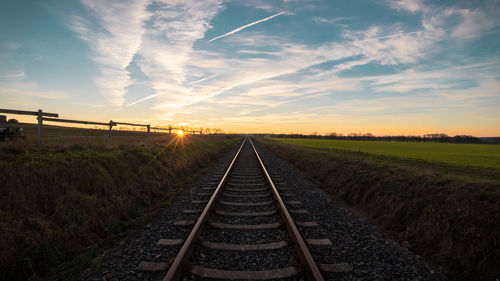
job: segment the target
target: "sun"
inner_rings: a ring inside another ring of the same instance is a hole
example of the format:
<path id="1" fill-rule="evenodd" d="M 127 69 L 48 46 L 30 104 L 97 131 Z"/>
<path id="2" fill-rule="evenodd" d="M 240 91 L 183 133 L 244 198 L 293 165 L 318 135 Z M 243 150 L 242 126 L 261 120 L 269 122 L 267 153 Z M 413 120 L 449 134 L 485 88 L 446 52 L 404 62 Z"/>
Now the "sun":
<path id="1" fill-rule="evenodd" d="M 183 136 L 184 134 L 185 133 L 181 130 L 180 130 L 178 131 L 177 132 L 178 136 Z"/>

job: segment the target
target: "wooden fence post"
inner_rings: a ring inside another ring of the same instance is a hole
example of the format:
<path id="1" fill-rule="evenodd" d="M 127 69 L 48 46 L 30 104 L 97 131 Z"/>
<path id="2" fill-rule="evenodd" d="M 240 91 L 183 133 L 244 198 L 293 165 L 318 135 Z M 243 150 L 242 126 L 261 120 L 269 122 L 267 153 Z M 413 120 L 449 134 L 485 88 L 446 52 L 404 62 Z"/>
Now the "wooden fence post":
<path id="1" fill-rule="evenodd" d="M 114 124 L 112 120 L 110 120 L 109 125 L 109 138 L 110 142 L 112 138 L 112 130 L 113 124 Z"/>
<path id="2" fill-rule="evenodd" d="M 150 136 L 150 126 L 148 123 L 147 128 L 147 135 L 149 139 Z"/>
<path id="3" fill-rule="evenodd" d="M 171 134 L 172 127 L 169 126 L 168 131 L 169 129 L 169 134 Z"/>
<path id="4" fill-rule="evenodd" d="M 40 149 L 41 145 L 41 136 L 43 121 L 43 117 L 42 110 L 40 109 L 38 109 L 38 118 L 37 116 L 38 122 L 37 139 L 38 146 Z"/>

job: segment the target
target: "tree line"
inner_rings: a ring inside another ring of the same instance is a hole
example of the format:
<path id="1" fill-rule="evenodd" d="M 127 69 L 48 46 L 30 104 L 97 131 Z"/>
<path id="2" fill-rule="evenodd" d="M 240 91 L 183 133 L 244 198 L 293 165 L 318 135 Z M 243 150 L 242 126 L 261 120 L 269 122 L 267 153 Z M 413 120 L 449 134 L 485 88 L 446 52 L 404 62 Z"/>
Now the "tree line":
<path id="1" fill-rule="evenodd" d="M 340 134 L 333 132 L 322 135 L 315 132 L 308 134 L 294 133 L 284 134 L 260 134 L 260 136 L 276 137 L 281 138 L 293 138 L 316 139 L 354 140 L 379 141 L 391 141 L 424 142 L 454 143 L 500 143 L 500 137 L 481 138 L 470 135 L 458 135 L 452 136 L 442 133 L 436 133 L 420 135 L 409 135 L 387 136 L 376 136 L 370 133 L 350 133 L 346 135 Z"/>

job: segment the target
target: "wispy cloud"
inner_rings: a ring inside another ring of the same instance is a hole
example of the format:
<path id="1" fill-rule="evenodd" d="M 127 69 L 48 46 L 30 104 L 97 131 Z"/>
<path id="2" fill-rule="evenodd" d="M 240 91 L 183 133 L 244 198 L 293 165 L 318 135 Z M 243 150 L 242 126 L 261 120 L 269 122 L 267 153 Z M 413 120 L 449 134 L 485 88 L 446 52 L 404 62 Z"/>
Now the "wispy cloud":
<path id="1" fill-rule="evenodd" d="M 94 79 L 95 84 L 100 90 L 102 94 L 109 102 L 115 106 L 120 106 L 123 104 L 127 86 L 132 84 L 129 73 L 126 69 L 141 46 L 144 30 L 144 21 L 149 17 L 149 13 L 146 8 L 150 0 L 132 0 L 115 2 L 111 2 L 96 0 L 82 0 L 83 4 L 87 7 L 98 20 L 99 28 L 89 26 L 89 22 L 77 16 L 73 17 L 72 29 L 79 34 L 82 39 L 87 41 L 94 53 L 93 58 L 98 64 L 100 75 Z"/>
<path id="2" fill-rule="evenodd" d="M 472 38 L 480 36 L 482 32 L 490 29 L 495 26 L 495 19 L 490 17 L 479 9 L 472 10 L 466 9 L 456 9 L 453 13 L 461 15 L 462 19 L 461 23 L 456 27 L 452 34 L 453 37 L 458 38 L 466 38 L 464 39 Z M 498 20 L 497 23 L 498 26 Z"/>
<path id="3" fill-rule="evenodd" d="M 339 41 L 307 43 L 271 33 L 266 30 L 249 35 L 241 30 L 285 14 L 294 7 L 268 5 L 261 7 L 273 15 L 240 27 L 209 40 L 211 42 L 223 38 L 232 51 L 220 50 L 202 40 L 211 26 L 212 19 L 224 8 L 224 0 L 197 1 L 193 0 L 179 1 L 161 0 L 152 2 L 143 0 L 136 11 L 120 10 L 127 5 L 112 4 L 106 11 L 99 11 L 99 5 L 89 0 L 83 0 L 94 13 L 104 31 L 95 31 L 86 20 L 75 18 L 74 28 L 91 46 L 101 74 L 95 81 L 102 91 L 109 90 L 111 98 L 122 99 L 120 110 L 154 98 L 153 113 L 160 119 L 173 121 L 191 114 L 200 120 L 224 120 L 232 123 L 266 121 L 292 123 L 301 118 L 308 122 L 335 116 L 329 112 L 336 111 L 344 113 L 355 112 L 361 116 L 382 115 L 392 107 L 420 111 L 435 98 L 439 99 L 439 106 L 446 106 L 445 99 L 457 98 L 451 110 L 464 108 L 466 102 L 473 101 L 483 105 L 481 99 L 472 99 L 469 92 L 454 89 L 464 86 L 458 80 L 468 80 L 473 70 L 459 71 L 450 67 L 444 67 L 445 61 L 433 66 L 431 70 L 416 66 L 440 50 L 442 40 L 453 38 L 468 38 L 491 27 L 491 19 L 481 20 L 486 14 L 483 10 L 466 10 L 453 7 L 428 7 L 428 1 L 410 0 L 383 0 L 396 10 L 413 13 L 412 17 L 421 17 L 421 27 L 417 24 L 410 29 L 402 23 L 383 25 L 356 24 L 357 29 L 346 25 Z M 133 60 L 147 78 L 147 86 L 154 90 L 154 94 L 124 105 L 123 99 L 126 88 L 131 83 L 126 67 Z M 367 69 L 373 66 L 392 71 L 375 75 L 362 74 L 358 77 L 347 77 L 350 69 Z M 120 19 L 130 13 L 134 23 L 130 37 L 119 33 L 128 33 L 118 19 L 114 20 L 112 12 L 121 13 Z M 351 17 L 317 18 L 313 21 L 330 24 L 349 23 Z M 492 89 L 496 83 L 482 83 L 485 78 L 478 74 L 472 77 L 482 90 L 487 85 Z M 310 112 L 300 112 L 306 105 L 315 108 L 319 105 L 330 106 Z M 121 44 L 126 45 L 126 50 L 114 55 L 113 50 Z M 404 105 L 404 100 L 420 105 L 413 107 Z M 218 110 L 206 110 L 207 105 Z M 311 17 L 305 19 L 311 25 Z M 429 107 L 430 112 L 438 107 Z M 385 98 L 394 95 L 398 98 Z"/>
<path id="4" fill-rule="evenodd" d="M 251 23 L 237 28 L 229 32 L 211 39 L 208 41 L 211 42 L 219 39 L 236 33 L 242 30 L 252 26 L 269 20 L 278 16 L 282 15 L 286 13 L 286 11 L 281 11 L 283 12 L 280 12 L 271 16 L 265 18 Z"/>
<path id="5" fill-rule="evenodd" d="M 420 11 L 424 9 L 424 5 L 421 0 L 391 0 L 393 1 L 389 1 L 391 7 L 398 10 L 405 10 L 414 13 L 418 11 Z"/>
<path id="6" fill-rule="evenodd" d="M 351 40 L 350 44 L 360 49 L 359 53 L 383 64 L 391 64 L 414 63 L 426 55 L 426 51 L 435 44 L 436 38 L 431 31 L 424 30 L 409 32 L 402 32 L 398 26 L 390 27 L 373 26 L 365 30 L 359 31 L 348 31 L 344 33 L 344 37 Z"/>
<path id="7" fill-rule="evenodd" d="M 164 0 L 154 12 L 150 22 L 153 28 L 147 30 L 143 38 L 143 43 L 139 52 L 140 58 L 135 60 L 141 69 L 151 80 L 151 86 L 158 95 L 157 99 L 159 104 L 164 105 L 168 108 L 180 108 L 186 105 L 186 101 L 193 94 L 191 85 L 184 85 L 190 73 L 215 73 L 216 71 L 206 70 L 202 65 L 207 62 L 196 58 L 197 52 L 193 51 L 193 46 L 196 41 L 204 37 L 205 32 L 210 26 L 210 21 L 222 7 L 222 2 L 218 0 L 196 1 L 198 0 L 173 2 Z M 169 114 L 173 114 L 170 109 Z"/>
<path id="8" fill-rule="evenodd" d="M 495 20 L 499 11 L 495 5 L 491 5 L 489 9 L 476 8 L 474 9 L 460 8 L 456 6 L 440 6 L 432 5 L 429 1 L 417 0 L 389 0 L 389 4 L 393 9 L 407 11 L 413 13 L 420 12 L 423 14 L 422 25 L 427 31 L 435 33 L 436 36 L 450 36 L 461 39 L 468 39 L 481 36 L 483 32 L 499 25 L 499 22 Z M 449 23 L 458 20 L 458 24 L 451 24 Z M 452 28 L 446 32 L 444 30 Z"/>
<path id="9" fill-rule="evenodd" d="M 320 23 L 336 24 L 343 21 L 346 21 L 354 19 L 354 17 L 343 17 L 329 18 L 319 17 L 315 17 L 314 16 L 313 21 Z"/>
<path id="10" fill-rule="evenodd" d="M 85 41 L 89 41 L 89 22 L 80 16 L 74 15 L 70 15 L 69 17 L 68 28 L 77 34 L 79 38 Z"/>
<path id="11" fill-rule="evenodd" d="M 386 35 L 375 37 L 366 38 L 362 39 L 358 39 L 351 43 L 356 43 L 363 42 L 379 40 L 383 39 L 399 37 L 406 35 L 421 33 L 423 32 L 421 31 L 415 31 L 413 32 L 408 32 L 393 34 Z"/>

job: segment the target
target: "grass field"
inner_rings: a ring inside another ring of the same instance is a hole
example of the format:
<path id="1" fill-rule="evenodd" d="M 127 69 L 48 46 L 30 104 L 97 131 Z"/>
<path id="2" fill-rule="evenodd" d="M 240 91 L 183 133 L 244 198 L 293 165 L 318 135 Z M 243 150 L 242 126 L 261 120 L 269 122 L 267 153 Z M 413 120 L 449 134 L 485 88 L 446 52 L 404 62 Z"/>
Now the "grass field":
<path id="1" fill-rule="evenodd" d="M 407 142 L 377 141 L 334 140 L 314 139 L 271 138 L 274 140 L 285 143 L 301 145 L 311 147 L 316 147 L 337 149 L 363 152 L 375 154 L 422 160 L 434 162 L 452 164 L 457 165 L 500 169 L 500 145 L 476 144 L 433 143 Z"/>

